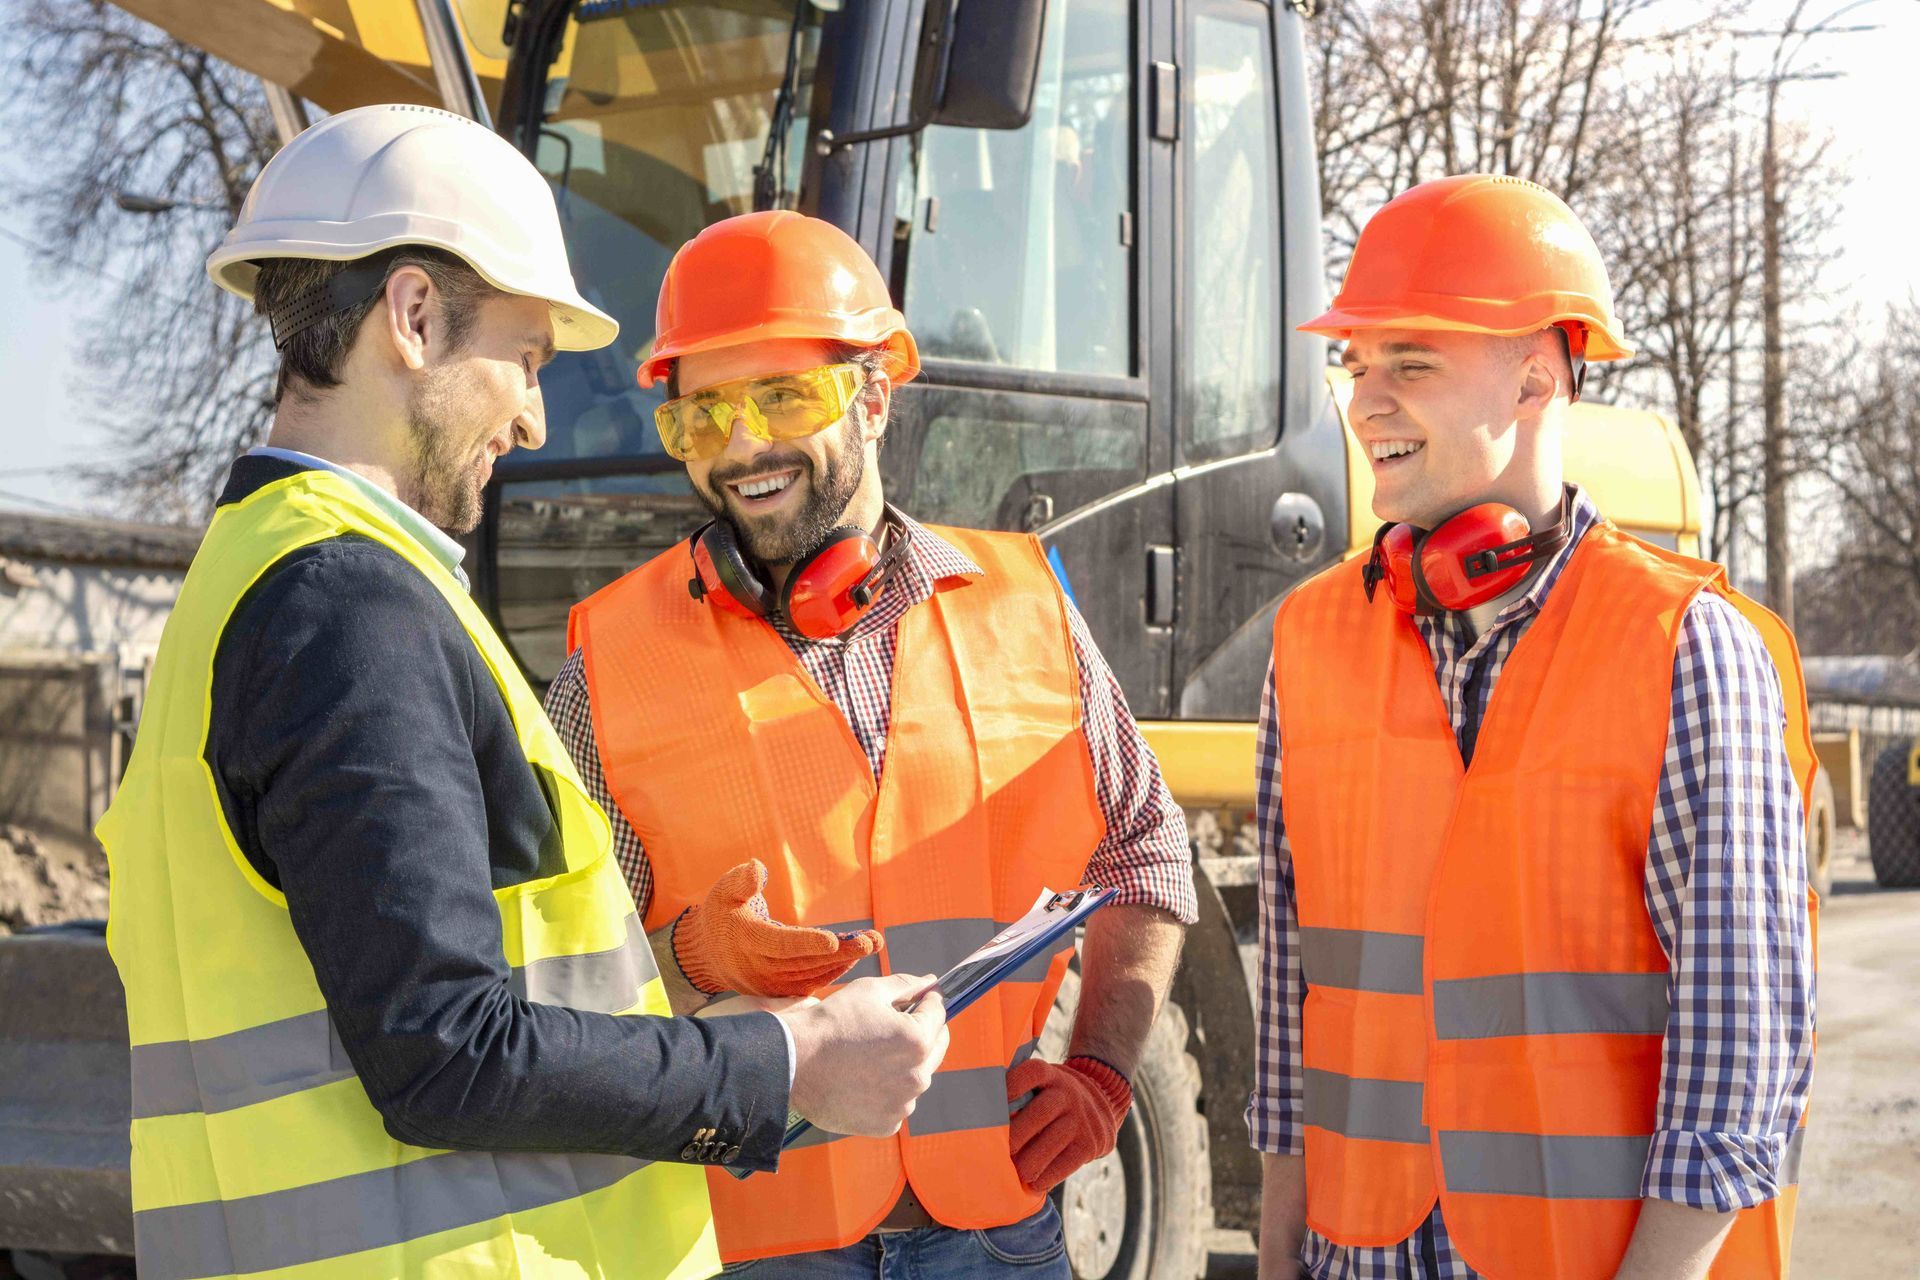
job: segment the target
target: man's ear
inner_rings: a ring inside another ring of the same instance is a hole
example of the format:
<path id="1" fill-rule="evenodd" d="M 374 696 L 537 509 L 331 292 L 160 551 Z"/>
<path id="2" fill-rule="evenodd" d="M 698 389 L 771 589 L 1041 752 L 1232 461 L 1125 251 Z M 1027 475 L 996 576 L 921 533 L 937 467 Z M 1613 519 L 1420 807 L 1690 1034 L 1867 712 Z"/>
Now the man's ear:
<path id="1" fill-rule="evenodd" d="M 1523 366 L 1516 408 L 1522 415 L 1537 415 L 1545 412 L 1557 396 L 1564 394 L 1571 397 L 1572 386 L 1562 386 L 1561 380 L 1554 371 L 1553 363 L 1542 349 L 1536 346 L 1532 354 L 1527 357 Z"/>
<path id="2" fill-rule="evenodd" d="M 889 423 L 892 385 L 886 372 L 876 370 L 869 373 L 859 393 L 863 409 L 863 439 L 868 442 L 879 442 L 884 436 Z"/>
<path id="3" fill-rule="evenodd" d="M 384 320 L 384 329 L 401 364 L 409 370 L 418 371 L 425 366 L 429 341 L 429 314 L 434 294 L 432 283 L 425 271 L 409 264 L 396 269 L 387 282 L 380 305 L 374 314 Z"/>

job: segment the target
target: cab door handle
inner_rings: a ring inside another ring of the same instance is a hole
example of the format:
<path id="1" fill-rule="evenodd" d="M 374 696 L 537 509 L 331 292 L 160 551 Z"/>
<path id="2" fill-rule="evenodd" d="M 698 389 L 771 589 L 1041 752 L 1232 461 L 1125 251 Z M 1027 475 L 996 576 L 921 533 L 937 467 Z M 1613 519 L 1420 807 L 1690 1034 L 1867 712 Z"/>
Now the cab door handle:
<path id="1" fill-rule="evenodd" d="M 1176 556 L 1174 547 L 1156 545 L 1147 547 L 1147 623 L 1154 626 L 1170 626 L 1175 622 L 1177 597 L 1176 584 Z"/>

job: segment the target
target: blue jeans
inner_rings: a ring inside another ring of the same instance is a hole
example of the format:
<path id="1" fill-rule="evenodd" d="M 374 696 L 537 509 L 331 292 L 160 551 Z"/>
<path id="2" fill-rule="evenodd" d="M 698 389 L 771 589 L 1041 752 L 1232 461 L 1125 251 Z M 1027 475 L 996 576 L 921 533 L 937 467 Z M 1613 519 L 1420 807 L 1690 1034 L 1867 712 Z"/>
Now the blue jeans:
<path id="1" fill-rule="evenodd" d="M 757 1260 L 728 1266 L 723 1274 L 778 1280 L 993 1280 L 998 1277 L 1020 1277 L 1026 1280 L 1071 1280 L 1060 1218 L 1051 1198 L 1033 1216 L 1010 1225 L 978 1231 L 936 1227 L 872 1235 L 841 1249 Z"/>

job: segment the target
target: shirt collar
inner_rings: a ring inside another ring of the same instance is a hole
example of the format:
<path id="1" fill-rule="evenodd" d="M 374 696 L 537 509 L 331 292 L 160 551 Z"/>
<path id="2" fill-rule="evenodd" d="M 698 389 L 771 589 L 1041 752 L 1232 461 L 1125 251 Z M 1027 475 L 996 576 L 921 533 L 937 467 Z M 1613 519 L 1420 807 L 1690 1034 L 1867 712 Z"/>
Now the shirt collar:
<path id="1" fill-rule="evenodd" d="M 314 469 L 325 470 L 343 478 L 356 488 L 357 493 L 409 535 L 464 584 L 467 578 L 461 566 L 466 552 L 462 545 L 394 495 L 361 475 L 332 461 L 300 451 L 270 446 L 259 446 L 250 450 L 246 456 L 267 457 Z"/>
<path id="2" fill-rule="evenodd" d="M 947 541 L 907 515 L 896 510 L 895 514 L 910 540 L 906 565 L 925 579 L 929 587 L 950 578 L 984 576 L 984 569 Z"/>

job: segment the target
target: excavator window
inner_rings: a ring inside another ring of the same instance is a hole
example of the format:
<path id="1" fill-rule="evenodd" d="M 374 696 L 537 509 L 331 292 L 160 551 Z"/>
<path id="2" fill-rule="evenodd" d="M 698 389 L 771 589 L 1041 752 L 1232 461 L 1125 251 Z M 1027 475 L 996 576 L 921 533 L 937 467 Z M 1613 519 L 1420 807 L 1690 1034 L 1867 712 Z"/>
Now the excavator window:
<path id="1" fill-rule="evenodd" d="M 830 78 L 814 74 L 833 13 L 809 0 L 666 0 L 662 4 L 580 4 L 569 18 L 545 87 L 535 162 L 553 183 L 576 280 L 591 299 L 619 320 L 622 332 L 613 348 L 562 358 L 541 375 L 550 436 L 541 452 L 500 468 L 488 536 L 497 621 L 531 680 L 550 681 L 564 657 L 566 615 L 570 604 L 680 540 L 703 518 L 679 463 L 664 453 L 651 421 L 662 390 L 640 390 L 634 379 L 639 360 L 651 348 L 658 288 L 673 251 L 712 222 L 759 207 L 802 207 L 808 122 L 824 109 Z"/>
<path id="2" fill-rule="evenodd" d="M 1215 1 L 1194 9 L 1187 139 L 1188 177 L 1186 351 L 1179 415 L 1184 459 L 1190 462 L 1233 456 L 1269 446 L 1277 435 L 1282 406 L 1279 176 L 1277 94 L 1267 5 L 1245 0 Z"/>
<path id="3" fill-rule="evenodd" d="M 912 146 L 896 192 L 895 280 L 923 356 L 1038 371 L 1127 376 L 1131 374 L 1134 237 L 1131 19 L 1126 0 L 1055 0 L 1047 16 L 1032 119 L 1017 131 L 932 126 Z"/>

